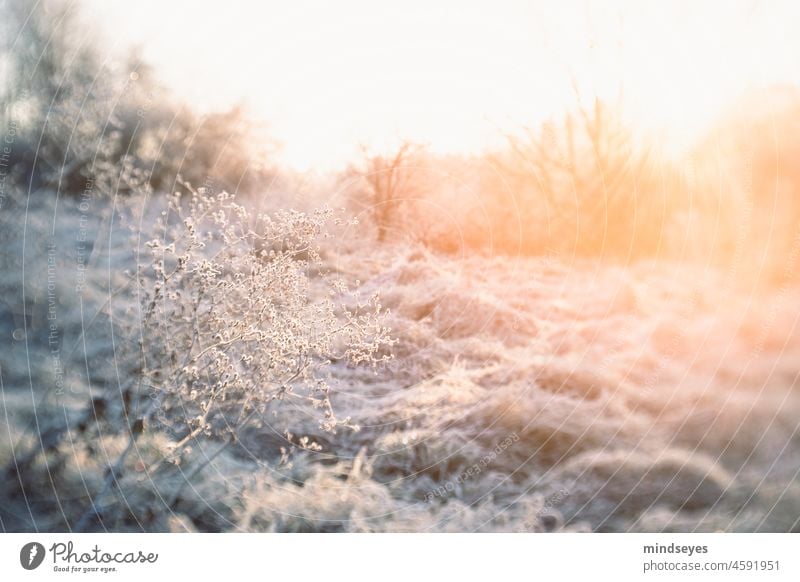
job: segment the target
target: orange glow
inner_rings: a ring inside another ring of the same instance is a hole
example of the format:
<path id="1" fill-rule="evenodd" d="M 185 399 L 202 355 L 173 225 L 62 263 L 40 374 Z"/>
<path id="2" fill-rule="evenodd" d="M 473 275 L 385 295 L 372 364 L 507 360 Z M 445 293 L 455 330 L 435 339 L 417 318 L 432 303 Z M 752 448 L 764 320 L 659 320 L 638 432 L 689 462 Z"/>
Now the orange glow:
<path id="1" fill-rule="evenodd" d="M 118 48 L 141 44 L 145 60 L 154 63 L 165 81 L 199 107 L 216 108 L 244 101 L 271 125 L 273 135 L 283 144 L 283 161 L 297 168 L 330 168 L 346 162 L 361 142 L 380 146 L 404 137 L 427 143 L 436 151 L 472 152 L 497 142 L 499 132 L 538 122 L 574 104 L 573 80 L 583 96 L 613 98 L 622 90 L 628 113 L 640 127 L 666 131 L 670 146 L 678 150 L 700 135 L 720 109 L 748 87 L 800 80 L 800 41 L 790 28 L 800 20 L 800 6 L 795 3 L 715 2 L 508 2 L 479 3 L 410 1 L 400 7 L 372 2 L 192 2 L 189 10 L 185 4 L 145 0 L 138 2 L 88 0 L 98 26 L 112 28 Z"/>

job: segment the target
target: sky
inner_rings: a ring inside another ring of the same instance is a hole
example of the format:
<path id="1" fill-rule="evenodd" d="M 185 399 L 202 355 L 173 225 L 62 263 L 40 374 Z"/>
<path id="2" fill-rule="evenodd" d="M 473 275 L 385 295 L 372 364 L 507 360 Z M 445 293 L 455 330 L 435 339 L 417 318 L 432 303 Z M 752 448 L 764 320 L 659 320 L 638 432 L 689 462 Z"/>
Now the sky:
<path id="1" fill-rule="evenodd" d="M 88 17 L 114 52 L 137 46 L 167 86 L 201 110 L 212 111 L 244 102 L 253 115 L 267 123 L 272 136 L 281 144 L 280 159 L 294 169 L 334 168 L 347 162 L 362 144 L 381 150 L 405 138 L 426 143 L 435 152 L 474 153 L 497 144 L 504 133 L 538 123 L 575 105 L 575 85 L 582 100 L 624 97 L 625 110 L 637 126 L 657 132 L 677 152 L 702 134 L 723 108 L 747 88 L 800 81 L 800 39 L 793 28 L 800 19 L 800 4 L 791 2 L 671 2 L 566 0 L 546 2 L 506 0 L 475 2 L 449 0 L 388 2 L 347 0 L 329 2 L 301 0 L 276 2 L 136 0 L 83 0 Z"/>

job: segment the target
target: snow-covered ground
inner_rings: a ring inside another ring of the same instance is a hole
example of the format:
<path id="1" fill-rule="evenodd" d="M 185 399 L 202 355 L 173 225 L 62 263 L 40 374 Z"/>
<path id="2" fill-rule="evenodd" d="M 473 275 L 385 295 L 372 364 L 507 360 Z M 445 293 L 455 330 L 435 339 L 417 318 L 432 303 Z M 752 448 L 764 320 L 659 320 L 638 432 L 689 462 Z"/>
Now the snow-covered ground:
<path id="1" fill-rule="evenodd" d="M 121 509 L 109 529 L 131 530 L 378 531 L 551 531 L 563 528 L 602 531 L 784 531 L 800 529 L 800 389 L 800 332 L 796 329 L 800 290 L 792 286 L 753 291 L 742 274 L 671 263 L 618 266 L 584 260 L 436 255 L 416 246 L 371 246 L 359 251 L 327 251 L 325 268 L 357 284 L 365 296 L 379 291 L 395 339 L 394 359 L 371 370 L 334 363 L 329 370 L 333 405 L 339 417 L 349 416 L 360 430 L 320 431 L 318 419 L 299 407 L 282 406 L 182 487 L 192 463 L 213 450 L 212 443 L 198 441 L 181 465 L 153 480 L 143 470 L 115 501 Z M 104 467 L 125 442 L 115 435 L 99 441 L 94 452 L 62 442 L 50 458 L 43 455 L 25 471 L 13 472 L 15 460 L 44 445 L 43 436 L 82 412 L 90 396 L 113 392 L 126 381 L 124 361 L 133 339 L 115 334 L 115 320 L 135 311 L 135 294 L 125 287 L 125 269 L 134 270 L 131 236 L 100 202 L 76 200 L 19 206 L 3 215 L 2 246 L 0 463 L 6 470 L 0 513 L 4 530 L 67 530 L 100 486 Z M 139 444 L 142 450 L 163 451 L 170 445 L 165 434 L 148 433 Z M 293 451 L 286 440 L 287 427 L 298 438 L 308 436 L 315 450 Z M 167 511 L 163 501 L 178 490 L 179 500 Z"/>

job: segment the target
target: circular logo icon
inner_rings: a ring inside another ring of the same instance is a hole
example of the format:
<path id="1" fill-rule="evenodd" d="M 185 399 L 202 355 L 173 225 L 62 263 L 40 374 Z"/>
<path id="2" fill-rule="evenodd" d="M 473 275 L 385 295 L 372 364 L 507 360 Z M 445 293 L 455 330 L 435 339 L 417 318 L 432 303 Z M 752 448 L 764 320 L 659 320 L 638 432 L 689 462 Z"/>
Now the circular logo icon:
<path id="1" fill-rule="evenodd" d="M 45 557 L 45 549 L 43 545 L 37 542 L 30 542 L 23 546 L 20 552 L 20 562 L 23 568 L 27 570 L 32 570 L 41 565 Z"/>

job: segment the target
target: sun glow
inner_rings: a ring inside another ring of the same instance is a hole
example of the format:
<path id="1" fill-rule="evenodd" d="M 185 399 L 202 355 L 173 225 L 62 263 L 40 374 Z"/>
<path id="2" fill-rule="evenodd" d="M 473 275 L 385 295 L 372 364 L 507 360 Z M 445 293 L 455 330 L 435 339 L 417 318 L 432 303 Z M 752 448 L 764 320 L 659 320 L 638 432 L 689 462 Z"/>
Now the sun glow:
<path id="1" fill-rule="evenodd" d="M 575 104 L 575 87 L 585 100 L 597 95 L 612 99 L 622 95 L 628 114 L 638 126 L 660 132 L 676 151 L 693 140 L 734 97 L 749 87 L 800 81 L 800 42 L 790 29 L 800 12 L 797 4 L 720 3 L 568 2 L 430 3 L 418 1 L 403 3 L 402 10 L 377 2 L 219 2 L 165 3 L 153 0 L 132 2 L 89 0 L 96 23 L 123 33 L 111 39 L 119 48 L 140 45 L 144 59 L 153 63 L 167 84 L 200 108 L 215 109 L 243 101 L 270 125 L 271 133 L 282 145 L 282 161 L 298 169 L 331 168 L 345 163 L 361 143 L 379 146 L 403 137 L 429 144 L 435 152 L 473 152 L 493 145 L 504 131 L 536 123 Z"/>

